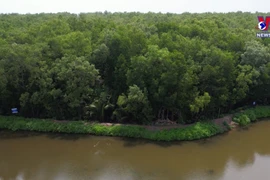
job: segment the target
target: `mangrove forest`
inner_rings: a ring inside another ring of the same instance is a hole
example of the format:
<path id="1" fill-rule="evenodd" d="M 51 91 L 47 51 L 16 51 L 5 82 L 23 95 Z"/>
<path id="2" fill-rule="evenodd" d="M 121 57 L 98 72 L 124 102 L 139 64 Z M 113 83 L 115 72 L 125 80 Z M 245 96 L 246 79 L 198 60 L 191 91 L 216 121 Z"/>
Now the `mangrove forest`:
<path id="1" fill-rule="evenodd" d="M 245 12 L 223 13 L 184 13 L 180 14 L 144 13 L 112 13 L 104 12 L 73 14 L 69 13 L 35 14 L 0 14 L 0 115 L 7 116 L 12 114 L 11 108 L 18 108 L 18 115 L 22 117 L 63 120 L 136 124 L 150 124 L 158 120 L 168 120 L 181 124 L 188 124 L 209 119 L 217 118 L 239 107 L 252 105 L 253 101 L 260 105 L 270 105 L 270 38 L 258 38 L 255 33 L 260 32 L 258 28 L 258 16 L 266 16 L 266 13 L 249 13 Z"/>

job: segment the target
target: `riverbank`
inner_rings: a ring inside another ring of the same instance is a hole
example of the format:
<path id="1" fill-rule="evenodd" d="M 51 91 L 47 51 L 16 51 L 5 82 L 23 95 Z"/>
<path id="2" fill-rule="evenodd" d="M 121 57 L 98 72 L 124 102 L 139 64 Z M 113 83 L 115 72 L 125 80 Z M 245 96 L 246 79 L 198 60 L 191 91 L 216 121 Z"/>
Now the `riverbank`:
<path id="1" fill-rule="evenodd" d="M 268 118 L 270 117 L 270 106 L 258 106 L 256 107 L 247 109 L 239 111 L 239 112 L 234 113 L 233 120 L 233 122 L 237 123 L 241 126 L 246 126 L 261 119 Z"/>
<path id="2" fill-rule="evenodd" d="M 61 121 L 42 119 L 29 119 L 20 117 L 10 116 L 0 116 L 0 129 L 6 129 L 14 131 L 21 130 L 43 132 L 72 133 L 83 134 L 89 134 L 101 136 L 114 136 L 136 138 L 140 138 L 158 141 L 177 141 L 194 140 L 206 138 L 229 131 L 231 127 L 232 118 L 235 123 L 242 124 L 246 125 L 251 122 L 254 122 L 259 119 L 264 118 L 270 117 L 270 106 L 260 106 L 252 109 L 243 110 L 232 115 L 225 116 L 225 117 L 204 122 L 198 122 L 194 124 L 190 125 L 157 126 L 124 125 L 120 124 L 96 123 L 91 123 L 84 121 Z"/>
<path id="3" fill-rule="evenodd" d="M 167 130 L 179 128 L 186 128 L 192 126 L 194 126 L 194 124 L 185 124 L 187 125 L 181 124 L 175 124 L 173 125 L 136 125 L 142 127 L 143 127 L 150 131 L 156 131 Z M 223 129 L 227 127 L 224 125 L 224 121 L 229 125 L 231 124 L 233 115 L 231 114 L 226 116 L 225 116 L 221 118 L 215 119 L 206 122 L 208 122 L 213 123 L 219 126 Z M 109 126 L 114 126 L 118 125 L 123 126 L 127 126 L 122 124 L 108 123 L 99 123 L 100 125 Z M 130 126 L 137 126 L 135 125 L 127 125 Z M 60 120 L 59 122 L 61 122 Z"/>
<path id="4" fill-rule="evenodd" d="M 29 131 L 46 132 L 66 133 L 89 134 L 103 136 L 116 136 L 121 137 L 140 138 L 158 141 L 176 141 L 193 140 L 207 138 L 224 132 L 226 130 L 217 125 L 212 122 L 199 122 L 195 124 L 185 127 L 172 127 L 169 129 L 164 129 L 156 130 L 151 130 L 150 126 L 147 128 L 143 126 L 135 125 L 124 125 L 118 124 L 104 125 L 96 123 L 90 123 L 82 121 L 68 121 L 64 122 L 51 120 L 39 119 L 28 119 L 19 117 L 9 116 L 0 116 L 0 129 L 6 129 L 14 131 L 21 130 Z"/>

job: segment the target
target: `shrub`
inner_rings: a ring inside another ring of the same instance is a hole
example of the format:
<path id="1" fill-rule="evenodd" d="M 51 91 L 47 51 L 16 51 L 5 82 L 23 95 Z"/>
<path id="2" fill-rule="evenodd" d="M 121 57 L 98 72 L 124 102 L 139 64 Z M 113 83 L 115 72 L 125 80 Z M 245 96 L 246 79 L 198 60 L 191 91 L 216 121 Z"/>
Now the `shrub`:
<path id="1" fill-rule="evenodd" d="M 151 140 L 162 141 L 188 140 L 193 140 L 205 138 L 218 134 L 223 132 L 223 129 L 213 123 L 209 122 L 197 123 L 188 127 L 184 128 L 179 128 L 167 130 L 155 131 L 150 131 L 143 127 L 134 125 L 134 126 L 121 125 L 109 126 L 105 126 L 98 124 L 90 123 L 82 122 L 84 121 L 57 122 L 50 120 L 43 120 L 29 119 L 17 117 L 10 117 L 0 116 L 0 129 L 7 129 L 15 131 L 18 130 L 24 130 L 44 132 L 74 133 L 85 133 L 97 135 L 112 136 L 118 136 L 134 138 L 142 138 Z"/>
<path id="2" fill-rule="evenodd" d="M 270 117 L 270 106 L 260 106 L 253 109 L 253 110 L 257 118 L 263 118 Z"/>
<path id="3" fill-rule="evenodd" d="M 247 117 L 251 120 L 249 121 L 253 121 L 252 122 L 257 120 L 257 117 L 254 111 L 255 110 L 250 109 L 248 110 L 246 110 L 244 114 L 248 116 Z"/>
<path id="4" fill-rule="evenodd" d="M 270 117 L 270 106 L 256 106 L 258 107 L 254 108 L 247 109 L 241 112 L 234 114 L 233 121 L 239 123 L 240 125 L 243 124 L 249 124 L 248 121 L 254 122 L 255 121 L 258 119 L 269 117 Z"/>
<path id="5" fill-rule="evenodd" d="M 250 120 L 248 116 L 244 114 L 240 116 L 239 119 L 239 125 L 242 126 L 248 126 L 246 125 L 250 124 L 251 121 Z"/>
<path id="6" fill-rule="evenodd" d="M 240 113 L 236 113 L 235 115 L 234 113 L 233 121 L 237 123 L 239 123 L 240 122 L 239 117 L 242 115 Z"/>

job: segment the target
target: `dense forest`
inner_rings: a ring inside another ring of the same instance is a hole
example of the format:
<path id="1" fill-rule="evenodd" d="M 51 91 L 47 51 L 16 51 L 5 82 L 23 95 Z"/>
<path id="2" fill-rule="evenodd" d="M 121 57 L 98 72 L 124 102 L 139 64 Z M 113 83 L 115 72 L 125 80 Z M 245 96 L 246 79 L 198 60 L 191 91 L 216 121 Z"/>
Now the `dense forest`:
<path id="1" fill-rule="evenodd" d="M 146 124 L 158 119 L 168 119 L 181 123 L 190 123 L 203 119 L 216 117 L 237 107 L 250 104 L 254 100 L 260 104 L 270 104 L 270 38 L 256 38 L 258 20 L 257 15 L 266 16 L 266 13 L 207 13 L 197 14 L 185 13 L 181 14 L 141 13 L 122 13 L 98 12 L 75 14 L 66 13 L 50 14 L 0 14 L 0 114 L 5 115 L 11 114 L 11 108 L 18 107 L 20 116 L 26 117 L 97 121 Z"/>

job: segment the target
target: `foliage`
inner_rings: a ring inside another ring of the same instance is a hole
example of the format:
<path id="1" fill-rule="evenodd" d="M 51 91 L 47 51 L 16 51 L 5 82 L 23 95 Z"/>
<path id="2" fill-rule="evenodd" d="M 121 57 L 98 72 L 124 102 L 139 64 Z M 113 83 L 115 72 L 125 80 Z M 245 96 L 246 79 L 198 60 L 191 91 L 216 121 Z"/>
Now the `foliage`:
<path id="1" fill-rule="evenodd" d="M 133 120 L 137 123 L 141 124 L 145 124 L 150 121 L 152 120 L 152 110 L 148 101 L 146 93 L 142 92 L 138 86 L 134 85 L 135 86 L 130 86 L 129 89 L 128 96 L 124 95 L 120 95 L 117 102 L 118 108 L 116 109 L 114 114 L 115 114 L 117 119 L 127 118 L 128 119 Z"/>
<path id="2" fill-rule="evenodd" d="M 254 27 L 257 23 L 257 15 L 264 16 L 268 14 L 235 12 L 237 13 L 168 14 L 154 13 L 90 13 L 72 14 L 68 13 L 46 14 L 0 14 L 0 115 L 11 115 L 10 108 L 18 107 L 21 116 L 25 117 L 76 120 L 82 119 L 90 121 L 136 123 L 151 123 L 157 119 L 174 121 L 186 124 L 196 122 L 200 119 L 216 118 L 221 114 L 225 114 L 237 107 L 249 105 L 254 101 L 266 106 L 270 104 L 270 49 L 268 38 L 262 39 L 256 37 Z M 263 114 L 250 113 L 246 115 L 252 121 Z"/>
<path id="3" fill-rule="evenodd" d="M 205 106 L 209 103 L 211 98 L 207 92 L 205 92 L 203 96 L 196 97 L 195 100 L 194 104 L 191 104 L 190 107 L 192 112 L 198 113 L 200 110 L 201 109 L 203 110 Z"/>
<path id="4" fill-rule="evenodd" d="M 270 117 L 270 106 L 258 106 L 254 108 L 250 108 L 237 113 L 234 115 L 233 120 L 234 121 L 238 123 L 243 126 L 245 126 L 251 122 L 257 121 L 258 119 Z"/>
<path id="5" fill-rule="evenodd" d="M 242 126 L 246 126 L 251 122 L 248 116 L 244 114 L 240 116 L 239 119 L 239 125 Z"/>
<path id="6" fill-rule="evenodd" d="M 109 94 L 105 92 L 101 92 L 99 97 L 96 97 L 92 103 L 88 105 L 86 105 L 84 111 L 85 111 L 85 115 L 84 119 L 95 119 L 100 121 L 101 122 L 106 121 L 106 119 L 105 118 L 112 114 L 112 113 L 114 106 L 111 102 L 110 104 L 110 95 L 107 95 Z"/>

